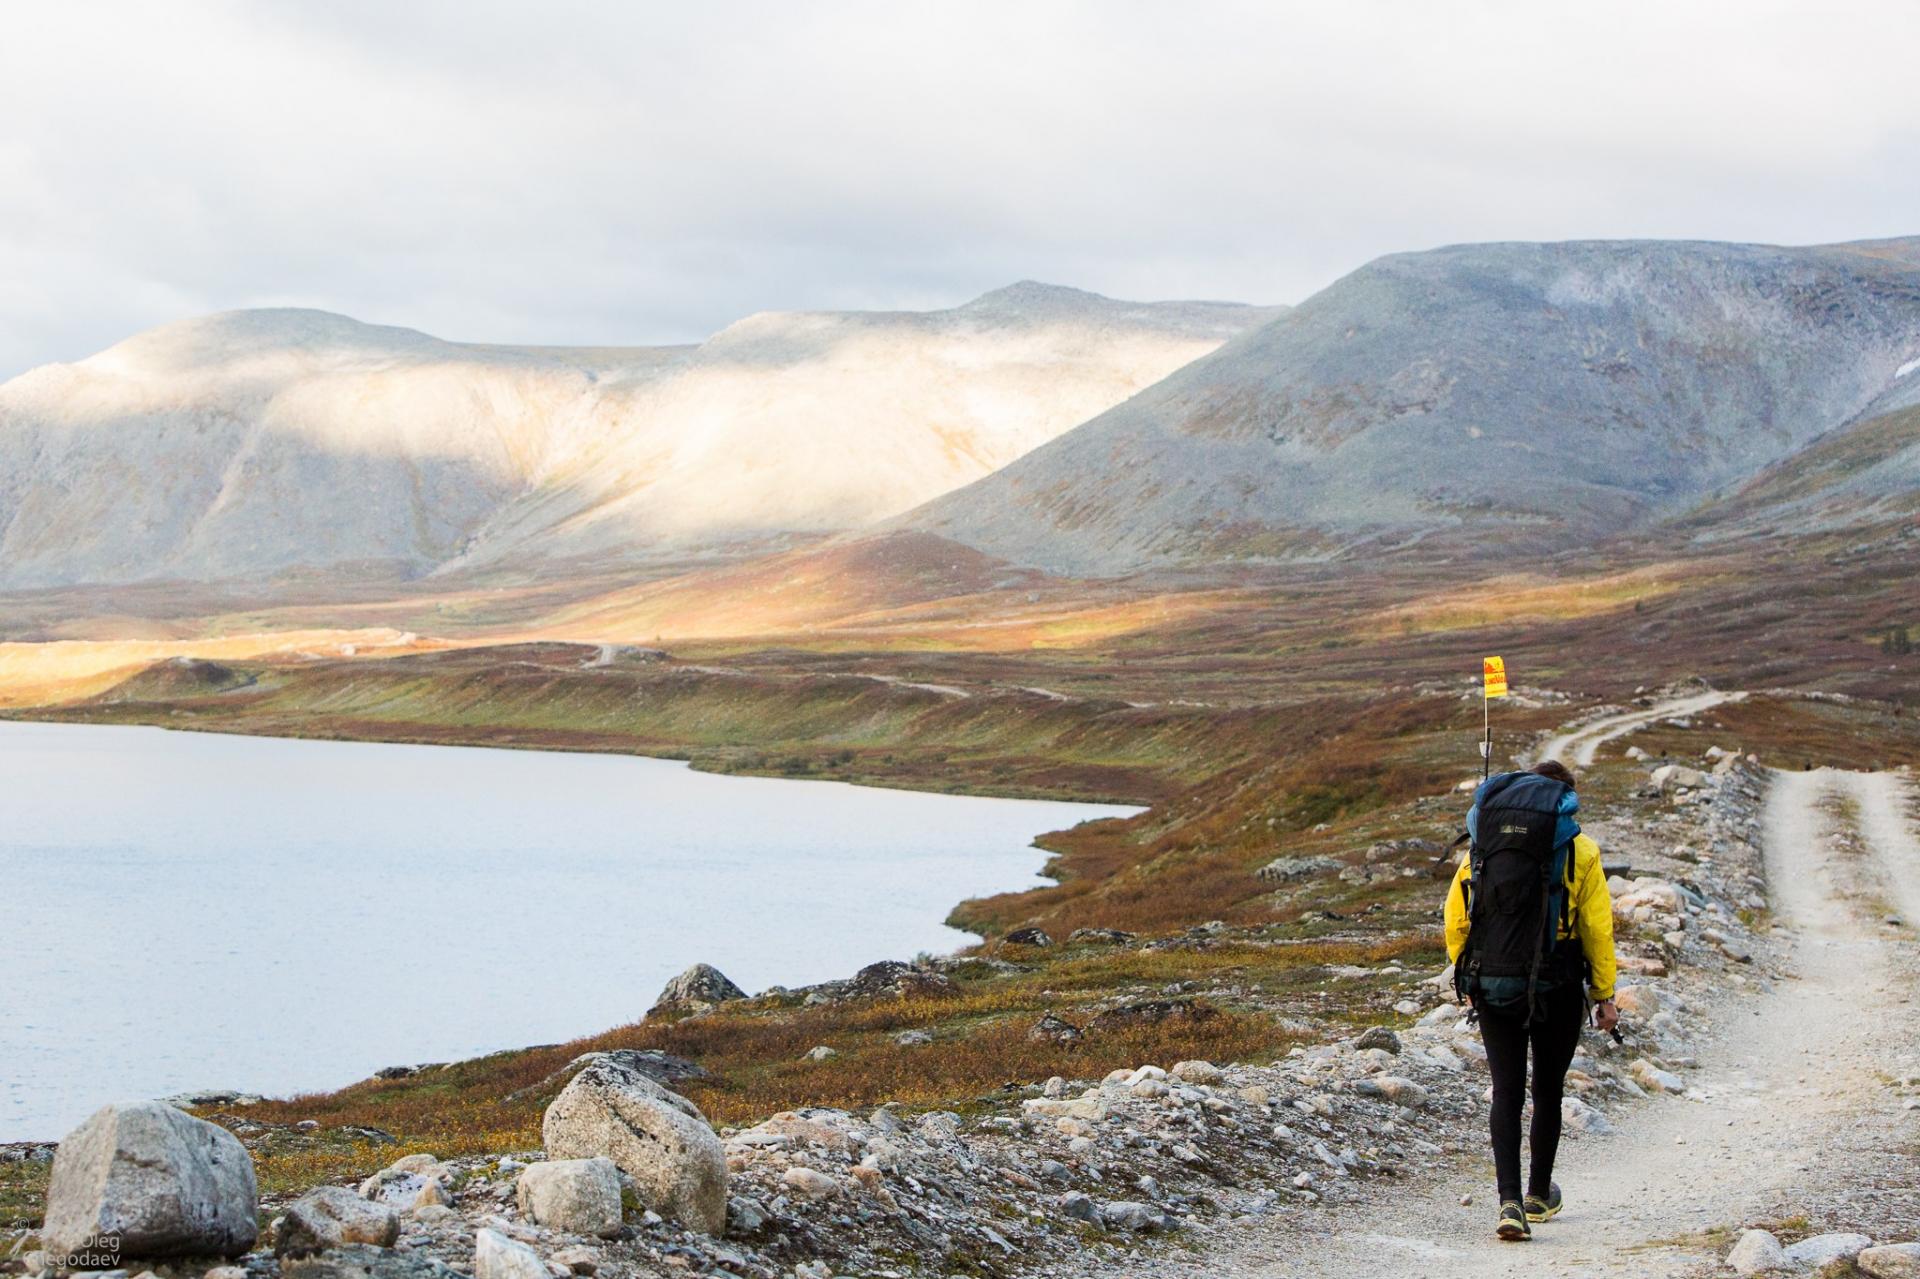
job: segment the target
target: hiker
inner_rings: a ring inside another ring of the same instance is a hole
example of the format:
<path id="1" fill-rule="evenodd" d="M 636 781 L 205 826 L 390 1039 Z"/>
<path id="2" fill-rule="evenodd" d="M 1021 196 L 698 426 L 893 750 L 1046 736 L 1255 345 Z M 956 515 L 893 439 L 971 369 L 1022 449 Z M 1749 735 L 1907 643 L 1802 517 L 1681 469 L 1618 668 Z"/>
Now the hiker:
<path id="1" fill-rule="evenodd" d="M 1574 775 L 1558 761 L 1544 761 L 1528 771 L 1497 774 L 1478 787 L 1468 821 L 1469 849 L 1449 890 L 1444 913 L 1447 950 L 1455 966 L 1455 987 L 1478 1019 L 1492 1079 L 1490 1126 L 1500 1204 L 1495 1233 L 1505 1241 L 1530 1239 L 1532 1223 L 1545 1222 L 1560 1211 L 1564 1199 L 1551 1174 L 1561 1133 L 1564 1079 L 1591 1007 L 1594 1026 L 1611 1033 L 1619 1017 L 1613 1001 L 1616 975 L 1611 902 L 1597 844 L 1579 831 Z M 1530 1163 L 1526 1196 L 1521 1195 L 1520 1133 L 1529 1046 L 1533 1057 Z"/>

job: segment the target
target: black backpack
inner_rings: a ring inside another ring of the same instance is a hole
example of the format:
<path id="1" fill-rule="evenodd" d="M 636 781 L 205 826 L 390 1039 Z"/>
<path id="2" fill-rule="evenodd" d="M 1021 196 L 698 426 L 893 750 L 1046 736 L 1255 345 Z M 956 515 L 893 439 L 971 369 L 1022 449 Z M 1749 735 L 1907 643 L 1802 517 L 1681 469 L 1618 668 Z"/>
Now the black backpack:
<path id="1" fill-rule="evenodd" d="M 1577 939 L 1557 941 L 1571 910 L 1572 837 L 1578 830 L 1564 801 L 1571 790 L 1562 781 L 1518 771 L 1492 777 L 1476 790 L 1469 877 L 1464 887 L 1470 932 L 1455 969 L 1456 990 L 1479 1006 L 1524 1013 L 1530 1023 L 1540 995 L 1583 977 L 1584 959 Z"/>

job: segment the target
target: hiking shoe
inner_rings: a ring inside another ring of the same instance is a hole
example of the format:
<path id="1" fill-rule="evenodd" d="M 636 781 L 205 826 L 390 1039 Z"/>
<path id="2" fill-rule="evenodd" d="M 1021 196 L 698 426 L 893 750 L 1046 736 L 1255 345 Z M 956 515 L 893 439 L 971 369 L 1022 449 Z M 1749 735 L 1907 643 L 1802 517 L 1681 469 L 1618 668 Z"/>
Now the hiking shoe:
<path id="1" fill-rule="evenodd" d="M 1531 1233 L 1525 1209 L 1520 1201 L 1508 1201 L 1502 1204 L 1496 1230 L 1497 1237 L 1505 1241 L 1524 1241 L 1530 1239 Z"/>
<path id="2" fill-rule="evenodd" d="M 1545 1222 L 1557 1214 L 1564 1204 L 1561 1191 L 1557 1184 L 1550 1183 L 1549 1193 L 1543 1200 L 1540 1196 L 1529 1195 L 1522 1201 L 1527 1221 L 1534 1223 Z"/>

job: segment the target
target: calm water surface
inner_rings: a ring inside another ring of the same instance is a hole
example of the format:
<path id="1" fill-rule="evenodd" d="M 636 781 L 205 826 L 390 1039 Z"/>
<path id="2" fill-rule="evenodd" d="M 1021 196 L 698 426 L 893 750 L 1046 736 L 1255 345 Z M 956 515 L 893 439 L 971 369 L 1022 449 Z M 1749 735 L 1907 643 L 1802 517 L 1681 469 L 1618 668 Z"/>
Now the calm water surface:
<path id="1" fill-rule="evenodd" d="M 617 756 L 248 738 L 136 728 L 0 723 L 0 1140 L 55 1138 L 102 1103 L 220 1086 L 283 1095 L 340 1086 L 390 1064 L 450 1059 L 594 1032 L 641 1017 L 667 979 L 696 960 L 714 963 L 749 991 L 845 976 L 869 961 L 952 949 L 969 939 L 940 922 L 959 899 L 1029 885 L 1046 857 L 1029 845 L 1037 834 L 1132 809 L 1098 805 L 987 799 L 697 773 L 676 762 Z"/>

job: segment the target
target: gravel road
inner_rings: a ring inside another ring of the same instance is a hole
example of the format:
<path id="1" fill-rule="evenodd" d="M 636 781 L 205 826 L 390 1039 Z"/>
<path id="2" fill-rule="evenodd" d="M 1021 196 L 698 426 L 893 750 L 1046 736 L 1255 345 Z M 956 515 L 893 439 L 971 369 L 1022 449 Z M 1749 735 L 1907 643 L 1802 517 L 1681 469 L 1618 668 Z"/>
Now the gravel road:
<path id="1" fill-rule="evenodd" d="M 1697 1070 L 1689 1071 L 1687 1096 L 1658 1096 L 1623 1114 L 1616 1133 L 1564 1143 L 1558 1173 L 1569 1207 L 1524 1245 L 1495 1241 L 1488 1160 L 1475 1157 L 1407 1184 L 1376 1183 L 1367 1201 L 1250 1224 L 1240 1247 L 1179 1260 L 1161 1258 L 1131 1274 L 1276 1279 L 1295 1277 L 1668 1276 L 1715 1273 L 1731 1227 L 1805 1214 L 1821 1229 L 1857 1229 L 1883 1242 L 1920 1235 L 1920 1184 L 1913 1157 L 1920 1120 L 1890 1079 L 1912 1072 L 1918 1036 L 1911 1006 L 1916 946 L 1911 929 L 1885 920 L 1890 902 L 1903 919 L 1920 919 L 1920 842 L 1916 842 L 1910 784 L 1900 776 L 1824 771 L 1776 774 L 1765 817 L 1766 858 L 1778 925 L 1769 940 L 1780 981 L 1756 970 L 1702 1009 Z M 1591 725 L 1575 737 L 1593 746 L 1622 725 L 1624 717 Z M 1858 805 L 1852 819 L 1836 810 L 1834 799 Z"/>

